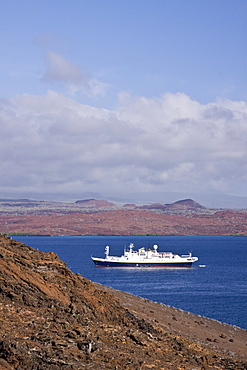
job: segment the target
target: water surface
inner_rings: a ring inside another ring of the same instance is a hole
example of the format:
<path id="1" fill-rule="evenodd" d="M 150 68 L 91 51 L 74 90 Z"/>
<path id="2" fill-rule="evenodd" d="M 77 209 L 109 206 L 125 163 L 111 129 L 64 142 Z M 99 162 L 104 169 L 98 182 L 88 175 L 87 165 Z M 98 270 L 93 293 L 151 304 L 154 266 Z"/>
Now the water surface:
<path id="1" fill-rule="evenodd" d="M 92 280 L 108 286 L 159 302 L 173 306 L 193 313 L 211 318 L 247 329 L 247 293 L 246 254 L 247 238 L 243 237 L 215 236 L 73 236 L 51 237 L 29 236 L 19 236 L 13 238 L 43 251 L 55 251 L 72 271 Z M 191 269 L 139 268 L 119 268 L 95 267 L 90 256 L 104 257 L 104 249 L 106 245 L 110 245 L 110 254 L 121 255 L 124 249 L 131 241 L 138 247 L 150 247 L 154 244 L 159 244 L 159 251 L 169 251 L 180 254 L 186 254 L 193 249 L 193 255 L 199 257 L 199 261 L 195 263 Z M 199 265 L 206 265 L 200 268 Z"/>

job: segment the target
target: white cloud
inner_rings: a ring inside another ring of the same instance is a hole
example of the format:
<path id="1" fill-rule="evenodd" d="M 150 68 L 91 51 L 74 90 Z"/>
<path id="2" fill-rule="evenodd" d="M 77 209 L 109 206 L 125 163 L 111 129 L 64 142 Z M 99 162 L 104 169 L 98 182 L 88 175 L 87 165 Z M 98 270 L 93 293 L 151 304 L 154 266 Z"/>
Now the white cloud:
<path id="1" fill-rule="evenodd" d="M 60 55 L 54 52 L 47 52 L 47 69 L 43 77 L 46 81 L 53 81 L 53 80 L 67 83 L 71 84 L 78 84 L 88 79 L 87 75 L 82 73 L 81 68 L 78 66 L 74 65 L 66 60 Z"/>
<path id="2" fill-rule="evenodd" d="M 246 195 L 247 168 L 247 103 L 222 100 L 204 105 L 192 100 L 185 94 L 165 94 L 155 99 L 132 96 L 121 92 L 119 107 L 114 111 L 92 107 L 78 103 L 73 99 L 50 90 L 43 97 L 25 94 L 8 101 L 4 100 L 0 105 L 0 126 L 1 130 L 0 165 L 1 174 L 0 185 L 0 192 L 27 193 L 77 193 L 88 191 L 100 192 L 107 195 L 111 195 L 155 191 L 190 192 L 224 192 Z M 81 78 L 78 70 L 71 71 L 68 66 L 56 75 L 73 82 Z"/>
<path id="3" fill-rule="evenodd" d="M 72 63 L 67 60 L 61 55 L 55 52 L 51 51 L 46 54 L 47 67 L 45 72 L 42 77 L 42 80 L 46 82 L 51 84 L 56 83 L 64 85 L 69 93 L 73 96 L 79 91 L 83 91 L 87 95 L 91 97 L 98 96 L 103 96 L 110 85 L 101 82 L 97 79 L 91 76 L 89 72 L 83 69 L 79 66 Z"/>

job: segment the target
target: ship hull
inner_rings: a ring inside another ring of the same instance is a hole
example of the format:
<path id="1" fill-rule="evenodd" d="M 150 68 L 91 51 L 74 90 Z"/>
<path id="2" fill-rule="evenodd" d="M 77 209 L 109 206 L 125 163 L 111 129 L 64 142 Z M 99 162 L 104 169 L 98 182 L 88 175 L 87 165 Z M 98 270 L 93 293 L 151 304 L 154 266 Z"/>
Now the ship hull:
<path id="1" fill-rule="evenodd" d="M 187 261 L 181 262 L 129 262 L 109 261 L 99 260 L 93 259 L 93 261 L 97 267 L 135 267 L 164 268 L 176 268 L 180 267 L 185 268 L 189 268 L 192 266 L 192 262 L 185 262 Z"/>

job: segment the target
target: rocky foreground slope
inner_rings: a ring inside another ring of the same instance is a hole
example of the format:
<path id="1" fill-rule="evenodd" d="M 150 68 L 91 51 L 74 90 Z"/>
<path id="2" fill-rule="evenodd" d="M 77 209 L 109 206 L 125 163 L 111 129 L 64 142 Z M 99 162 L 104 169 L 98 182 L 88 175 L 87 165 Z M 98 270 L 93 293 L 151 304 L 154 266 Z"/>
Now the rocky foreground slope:
<path id="1" fill-rule="evenodd" d="M 157 369 L 162 370 L 177 369 L 247 369 L 246 345 L 247 334 L 244 330 L 191 314 L 99 285 L 71 272 L 61 260 L 53 252 L 47 253 L 41 252 L 11 239 L 1 234 L 0 244 L 0 369 L 125 369 L 134 370 Z"/>

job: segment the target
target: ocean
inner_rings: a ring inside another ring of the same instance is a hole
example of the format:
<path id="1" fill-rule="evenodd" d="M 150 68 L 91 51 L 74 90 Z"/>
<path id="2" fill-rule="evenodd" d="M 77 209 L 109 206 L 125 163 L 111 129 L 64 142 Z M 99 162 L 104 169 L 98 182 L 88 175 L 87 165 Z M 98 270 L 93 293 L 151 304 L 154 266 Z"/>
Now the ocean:
<path id="1" fill-rule="evenodd" d="M 14 236 L 13 238 L 41 251 L 53 251 L 61 258 L 74 273 L 79 273 L 83 276 L 93 281 L 158 302 L 166 304 L 193 313 L 247 329 L 247 276 L 246 271 L 247 249 L 247 238 L 230 236 L 61 236 L 57 237 L 41 236 Z M 194 264 L 192 268 L 187 269 L 183 268 L 168 269 L 162 268 L 117 268 L 95 267 L 91 259 L 92 255 L 96 257 L 104 257 L 104 250 L 106 245 L 110 245 L 110 255 L 122 255 L 124 246 L 128 246 L 131 241 L 138 248 L 145 246 L 150 248 L 154 244 L 158 244 L 160 251 L 170 251 L 174 253 L 183 254 L 193 251 L 193 255 L 199 257 L 199 261 Z"/>

